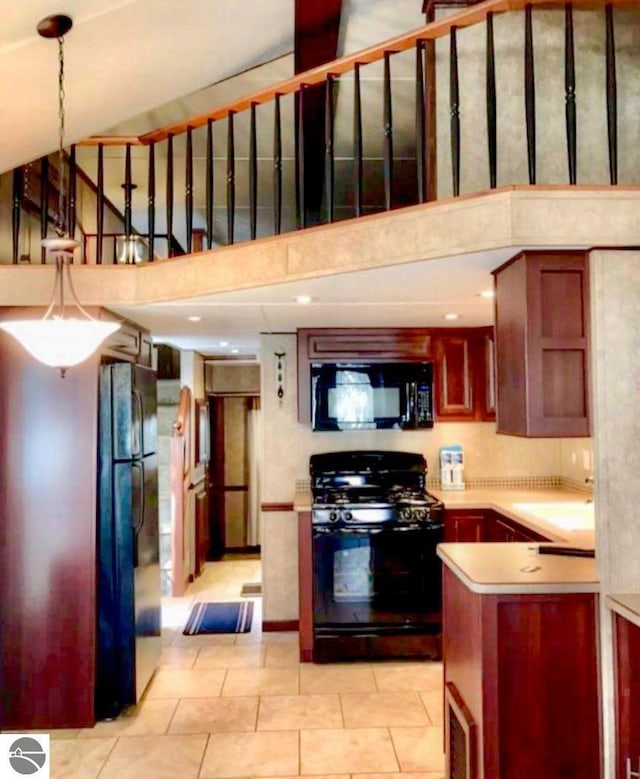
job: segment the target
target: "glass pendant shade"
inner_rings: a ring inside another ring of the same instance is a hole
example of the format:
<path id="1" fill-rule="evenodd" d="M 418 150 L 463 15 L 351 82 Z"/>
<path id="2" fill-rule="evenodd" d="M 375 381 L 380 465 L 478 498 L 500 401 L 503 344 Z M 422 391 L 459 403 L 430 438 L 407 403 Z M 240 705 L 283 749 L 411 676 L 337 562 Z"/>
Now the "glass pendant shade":
<path id="1" fill-rule="evenodd" d="M 12 335 L 35 359 L 44 364 L 59 369 L 65 369 L 81 363 L 93 354 L 104 340 L 119 328 L 119 323 L 94 320 L 50 318 L 38 320 L 15 320 L 0 323 L 0 328 Z"/>
<path id="2" fill-rule="evenodd" d="M 73 253 L 78 244 L 75 240 L 66 238 L 43 240 L 48 256 L 55 260 L 56 266 L 53 294 L 49 306 L 41 320 L 14 320 L 0 322 L 0 328 L 11 335 L 36 359 L 46 365 L 58 368 L 63 376 L 67 368 L 74 366 L 85 360 L 95 352 L 103 341 L 120 327 L 120 323 L 94 319 L 80 304 L 73 286 L 69 266 L 73 259 Z M 70 299 L 69 306 L 77 309 L 83 319 L 65 315 L 66 301 Z"/>

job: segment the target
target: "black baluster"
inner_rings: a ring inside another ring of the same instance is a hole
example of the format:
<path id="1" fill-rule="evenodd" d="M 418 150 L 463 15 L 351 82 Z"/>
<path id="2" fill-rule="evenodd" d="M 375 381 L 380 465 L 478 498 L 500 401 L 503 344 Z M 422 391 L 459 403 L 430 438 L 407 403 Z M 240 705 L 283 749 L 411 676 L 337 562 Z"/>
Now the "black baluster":
<path id="1" fill-rule="evenodd" d="M 173 258 L 174 254 L 173 223 L 174 203 L 173 205 L 174 196 L 173 135 L 169 134 L 167 140 L 167 150 L 166 193 L 166 223 L 168 250 L 168 256 Z"/>
<path id="2" fill-rule="evenodd" d="M 130 238 L 132 231 L 132 192 L 133 188 L 131 166 L 131 144 L 127 142 L 125 150 L 125 181 L 123 185 L 124 193 L 124 232 L 125 236 L 124 243 L 124 248 L 127 264 L 132 262 Z"/>
<path id="3" fill-rule="evenodd" d="M 274 147 L 273 156 L 274 178 L 274 234 L 278 235 L 281 231 L 282 197 L 282 155 L 280 94 L 276 94 L 274 102 Z"/>
<path id="4" fill-rule="evenodd" d="M 234 112 L 230 110 L 228 114 L 227 141 L 227 244 L 234 244 L 235 204 L 235 152 L 234 129 Z"/>
<path id="5" fill-rule="evenodd" d="M 186 226 L 186 241 L 187 253 L 191 254 L 193 246 L 193 143 L 192 136 L 193 130 L 191 126 L 187 127 L 186 144 L 185 173 L 185 204 Z"/>
<path id="6" fill-rule="evenodd" d="M 334 186 L 335 180 L 334 157 L 334 117 L 333 92 L 334 76 L 328 73 L 325 85 L 325 191 L 327 215 L 327 220 L 330 224 L 334 219 Z"/>
<path id="7" fill-rule="evenodd" d="M 76 216 L 77 184 L 77 171 L 76 148 L 75 144 L 70 147 L 70 151 L 68 163 L 69 169 L 68 194 L 68 212 L 67 217 L 68 233 L 70 238 L 74 238 L 76 230 Z M 82 261 L 86 264 L 87 258 L 83 255 Z"/>
<path id="8" fill-rule="evenodd" d="M 363 177 L 363 151 L 362 128 L 361 92 L 360 83 L 360 63 L 355 63 L 354 72 L 354 114 L 353 137 L 354 177 L 354 208 L 356 217 L 360 217 L 362 213 Z"/>
<path id="9" fill-rule="evenodd" d="M 297 112 L 296 158 L 296 180 L 297 228 L 306 228 L 307 222 L 305 190 L 305 166 L 304 162 L 305 156 L 304 117 L 304 95 L 305 85 L 301 84 L 300 89 L 296 96 Z"/>
<path id="10" fill-rule="evenodd" d="M 210 250 L 213 246 L 214 226 L 214 165 L 213 142 L 213 120 L 208 118 L 207 125 L 206 156 L 206 223 L 207 245 Z"/>
<path id="11" fill-rule="evenodd" d="M 416 45 L 416 84 L 415 107 L 417 187 L 418 202 L 422 203 L 427 201 L 426 184 L 426 160 L 425 149 L 426 145 L 425 124 L 424 58 L 425 40 L 417 40 Z"/>
<path id="12" fill-rule="evenodd" d="M 618 182 L 618 144 L 617 121 L 617 87 L 615 42 L 613 8 L 610 4 L 605 7 L 606 19 L 606 80 L 609 160 L 610 176 L 610 183 L 615 186 Z"/>
<path id="13" fill-rule="evenodd" d="M 257 233 L 257 145 L 256 122 L 256 102 L 251 102 L 250 119 L 249 161 L 249 193 L 250 227 L 250 236 L 251 240 L 255 240 Z"/>
<path id="14" fill-rule="evenodd" d="M 525 89 L 525 105 L 529 183 L 532 185 L 536 185 L 536 128 L 535 105 L 535 70 L 533 40 L 532 7 L 529 3 L 525 8 L 525 48 L 524 67 Z"/>
<path id="15" fill-rule="evenodd" d="M 12 260 L 13 264 L 18 264 L 19 254 L 20 223 L 21 213 L 21 206 L 23 195 L 23 188 L 24 174 L 22 168 L 17 168 L 13 170 L 12 193 Z"/>
<path id="16" fill-rule="evenodd" d="M 458 196 L 460 189 L 460 122 L 459 99 L 458 61 L 457 52 L 457 31 L 455 27 L 452 27 L 450 35 L 450 104 L 451 148 L 451 159 L 452 169 L 453 191 L 454 196 Z"/>
<path id="17" fill-rule="evenodd" d="M 577 181 L 577 145 L 575 77 L 574 38 L 572 4 L 568 2 L 565 6 L 565 66 L 566 124 L 569 183 L 574 186 Z"/>
<path id="18" fill-rule="evenodd" d="M 101 142 L 98 146 L 97 175 L 97 200 L 96 207 L 97 211 L 96 222 L 97 226 L 96 247 L 96 264 L 102 264 L 103 256 L 104 218 L 104 147 Z"/>
<path id="19" fill-rule="evenodd" d="M 40 224 L 41 240 L 47 239 L 48 225 L 48 211 L 49 189 L 49 160 L 46 156 L 41 159 L 40 183 L 41 187 L 40 198 Z M 42 246 L 41 253 L 41 262 L 46 263 L 46 250 Z"/>
<path id="20" fill-rule="evenodd" d="M 391 210 L 393 202 L 393 132 L 390 60 L 391 52 L 386 51 L 384 54 L 383 97 L 384 134 L 383 145 L 383 161 L 384 183 L 385 205 L 386 210 Z"/>
<path id="21" fill-rule="evenodd" d="M 493 15 L 490 11 L 487 16 L 487 37 L 486 60 L 486 104 L 488 135 L 488 146 L 490 181 L 490 187 L 494 189 L 497 185 L 497 125 L 495 60 Z"/>
<path id="22" fill-rule="evenodd" d="M 149 145 L 148 169 L 148 250 L 149 256 L 148 258 L 150 262 L 154 261 L 155 249 L 156 210 L 156 182 L 155 159 L 155 141 Z"/>

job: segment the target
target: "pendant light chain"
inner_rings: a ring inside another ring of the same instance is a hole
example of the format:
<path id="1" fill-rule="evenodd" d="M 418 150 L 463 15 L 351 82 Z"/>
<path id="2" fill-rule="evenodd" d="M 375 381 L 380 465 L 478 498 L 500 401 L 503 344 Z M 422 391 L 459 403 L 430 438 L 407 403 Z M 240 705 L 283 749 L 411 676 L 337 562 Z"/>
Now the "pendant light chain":
<path id="1" fill-rule="evenodd" d="M 59 179 L 58 188 L 58 209 L 56 231 L 59 237 L 64 237 L 66 230 L 65 207 L 64 152 L 65 111 L 64 102 L 65 95 L 64 86 L 64 37 L 59 35 L 58 39 L 59 80 L 58 103 L 59 133 L 58 168 L 58 175 Z"/>

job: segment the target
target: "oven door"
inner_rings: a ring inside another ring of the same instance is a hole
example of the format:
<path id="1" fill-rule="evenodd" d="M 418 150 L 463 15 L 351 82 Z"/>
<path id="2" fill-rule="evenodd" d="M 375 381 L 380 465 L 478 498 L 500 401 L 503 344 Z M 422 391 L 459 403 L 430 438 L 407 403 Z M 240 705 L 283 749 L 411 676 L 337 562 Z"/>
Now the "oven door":
<path id="1" fill-rule="evenodd" d="M 336 633 L 378 635 L 385 633 L 438 631 L 441 623 L 441 562 L 436 554 L 436 545 L 444 538 L 442 525 L 395 525 L 389 526 L 361 526 L 339 527 L 317 526 L 313 528 L 313 584 L 314 630 L 316 634 L 329 631 Z"/>

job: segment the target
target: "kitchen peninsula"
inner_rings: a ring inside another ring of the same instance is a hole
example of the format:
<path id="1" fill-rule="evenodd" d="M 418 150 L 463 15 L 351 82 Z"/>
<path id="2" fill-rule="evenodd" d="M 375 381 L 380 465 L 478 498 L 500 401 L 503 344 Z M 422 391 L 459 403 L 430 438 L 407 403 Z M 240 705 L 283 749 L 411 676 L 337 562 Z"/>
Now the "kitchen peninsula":
<path id="1" fill-rule="evenodd" d="M 516 776 L 577 776 L 597 779 L 601 774 L 598 662 L 598 576 L 594 558 L 538 554 L 536 542 L 527 541 L 518 543 L 443 543 L 437 551 L 443 562 L 443 643 L 447 758 L 450 765 L 466 765 L 466 773 L 449 773 L 479 779 L 505 779 Z M 505 514 L 529 531 L 559 543 L 592 548 L 594 532 L 590 510 L 573 495 L 539 495 L 537 503 L 530 495 L 495 496 L 489 501 L 468 494 L 457 503 Z M 488 524 L 497 518 L 487 516 Z"/>

